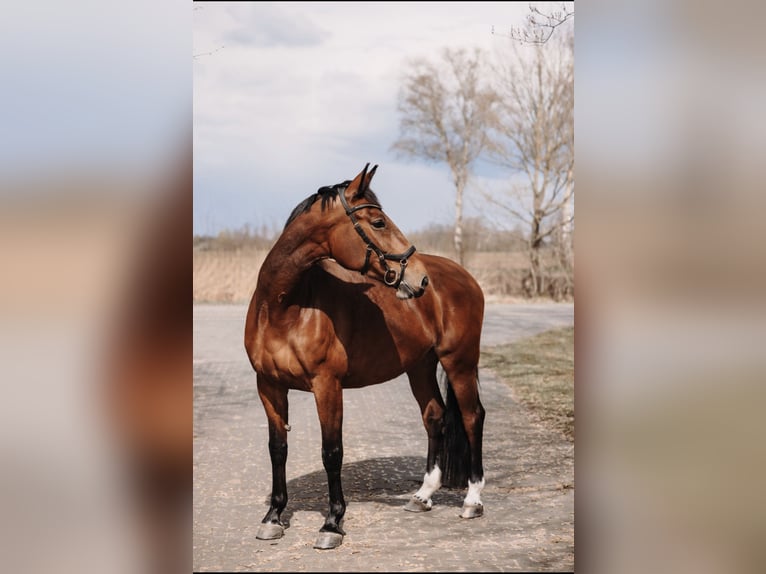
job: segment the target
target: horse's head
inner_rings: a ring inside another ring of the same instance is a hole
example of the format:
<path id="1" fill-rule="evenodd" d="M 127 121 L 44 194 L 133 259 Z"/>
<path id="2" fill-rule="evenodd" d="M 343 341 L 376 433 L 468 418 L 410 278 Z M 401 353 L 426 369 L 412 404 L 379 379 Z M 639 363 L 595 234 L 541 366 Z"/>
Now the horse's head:
<path id="1" fill-rule="evenodd" d="M 415 251 L 415 247 L 410 243 L 394 223 L 384 213 L 375 195 L 370 189 L 370 183 L 378 165 L 368 171 L 368 164 L 352 181 L 329 188 L 320 188 L 319 194 L 337 193 L 335 224 L 328 237 L 331 256 L 342 266 L 375 278 L 396 290 L 396 296 L 402 300 L 422 296 L 429 281 L 424 267 Z"/>

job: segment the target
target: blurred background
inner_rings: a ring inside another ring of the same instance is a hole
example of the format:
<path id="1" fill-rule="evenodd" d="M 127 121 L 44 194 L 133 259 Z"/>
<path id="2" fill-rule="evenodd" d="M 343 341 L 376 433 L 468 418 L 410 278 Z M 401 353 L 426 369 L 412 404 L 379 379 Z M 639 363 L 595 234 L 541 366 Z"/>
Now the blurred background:
<path id="1" fill-rule="evenodd" d="M 766 203 L 761 164 L 766 141 L 764 36 L 758 33 L 764 16 L 763 4 L 739 1 L 724 7 L 711 2 L 588 2 L 577 3 L 576 84 L 576 142 L 579 195 L 576 246 L 579 288 L 576 306 L 576 405 L 578 432 L 576 474 L 579 484 L 576 507 L 579 540 L 577 562 L 586 572 L 755 572 L 763 569 L 763 540 L 766 533 L 766 506 L 758 491 L 766 459 L 763 418 L 758 412 L 766 397 L 765 311 L 763 283 L 766 244 L 760 219 Z"/>
<path id="2" fill-rule="evenodd" d="M 69 1 L 5 6 L 0 31 L 3 89 L 0 93 L 0 385 L 0 553 L 8 570 L 80 572 L 163 572 L 191 570 L 192 302 L 195 236 L 218 237 L 214 184 L 205 203 L 197 197 L 197 134 L 195 65 L 233 50 L 229 44 L 198 44 L 196 19 L 211 3 L 141 0 L 131 3 Z M 765 8 L 756 2 L 577 2 L 574 50 L 578 225 L 573 237 L 579 287 L 576 304 L 577 568 L 587 572 L 761 572 L 766 512 L 760 490 L 766 455 L 761 407 L 765 402 L 764 208 L 763 163 L 766 86 L 762 25 Z M 280 227 L 290 208 L 321 186 L 351 177 L 368 161 L 383 163 L 377 180 L 386 209 L 385 188 L 405 193 L 407 185 L 384 184 L 385 163 L 372 157 L 348 158 L 341 146 L 333 151 L 345 159 L 311 182 L 272 217 Z M 436 215 L 451 233 L 444 248 L 459 256 L 454 230 L 456 183 L 446 163 L 434 174 L 454 206 Z M 466 219 L 471 201 L 499 194 L 500 166 L 475 165 L 484 185 L 467 190 Z M 389 160 L 413 149 L 397 123 L 385 141 Z M 495 38 L 525 24 L 526 4 L 510 22 L 495 22 Z M 442 56 L 428 52 L 425 64 Z M 432 181 L 427 171 L 417 182 Z"/>
<path id="3" fill-rule="evenodd" d="M 6 5 L 0 22 L 2 85 L 0 97 L 0 388 L 0 548 L 3 570 L 22 572 L 155 572 L 190 571 L 192 364 L 191 273 L 192 196 L 192 62 L 191 7 L 188 2 L 75 2 Z"/>
<path id="4" fill-rule="evenodd" d="M 582 443 L 577 460 L 580 483 L 578 514 L 584 550 L 579 556 L 586 571 L 649 571 L 754 572 L 762 569 L 766 511 L 758 486 L 766 461 L 763 418 L 757 413 L 766 396 L 765 312 L 763 283 L 766 244 L 760 219 L 766 199 L 761 171 L 766 122 L 762 107 L 766 90 L 763 37 L 758 32 L 765 8 L 754 2 L 736 2 L 723 9 L 714 3 L 587 3 L 578 14 L 576 122 L 580 195 L 577 250 L 582 295 L 577 303 L 577 401 Z"/>

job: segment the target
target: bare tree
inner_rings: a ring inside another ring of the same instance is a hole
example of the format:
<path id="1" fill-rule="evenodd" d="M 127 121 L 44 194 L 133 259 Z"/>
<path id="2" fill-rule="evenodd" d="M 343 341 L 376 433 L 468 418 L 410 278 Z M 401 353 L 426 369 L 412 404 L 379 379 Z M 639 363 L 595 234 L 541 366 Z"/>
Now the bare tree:
<path id="1" fill-rule="evenodd" d="M 446 49 L 442 53 L 442 60 L 438 64 L 421 59 L 411 62 L 399 94 L 398 110 L 400 114 L 400 136 L 391 148 L 401 156 L 446 163 L 450 169 L 456 193 L 455 206 L 454 245 L 458 262 L 464 265 L 463 230 L 463 196 L 475 162 L 493 141 L 488 137 L 491 126 L 496 125 L 497 94 L 483 82 L 487 76 L 482 74 L 485 59 L 480 50 Z"/>
<path id="2" fill-rule="evenodd" d="M 560 9 L 545 11 L 540 9 L 536 4 L 529 4 L 529 12 L 524 26 L 516 27 L 512 27 L 509 34 L 496 33 L 499 35 L 503 35 L 519 41 L 531 44 L 543 44 L 547 42 L 553 34 L 555 30 L 569 20 L 574 17 L 574 11 L 573 2 L 560 2 Z M 495 30 L 493 25 L 492 30 L 492 34 L 496 34 Z"/>
<path id="3" fill-rule="evenodd" d="M 484 195 L 498 212 L 505 213 L 511 221 L 521 220 L 528 229 L 529 269 L 525 289 L 529 295 L 550 294 L 551 286 L 560 291 L 562 286 L 553 285 L 546 280 L 541 259 L 541 251 L 546 242 L 553 244 L 559 270 L 565 281 L 564 292 L 572 286 L 571 226 L 574 219 L 572 200 L 574 192 L 574 130 L 573 111 L 574 91 L 573 32 L 570 26 L 564 34 L 558 35 L 544 44 L 529 45 L 517 42 L 511 42 L 496 68 L 496 85 L 503 102 L 497 133 L 502 134 L 498 146 L 492 148 L 494 161 L 516 175 L 507 194 Z"/>

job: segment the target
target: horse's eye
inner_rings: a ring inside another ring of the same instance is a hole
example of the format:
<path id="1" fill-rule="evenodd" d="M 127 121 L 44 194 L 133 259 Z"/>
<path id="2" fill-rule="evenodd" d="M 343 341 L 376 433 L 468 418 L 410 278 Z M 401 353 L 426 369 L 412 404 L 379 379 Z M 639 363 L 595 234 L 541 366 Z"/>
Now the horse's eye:
<path id="1" fill-rule="evenodd" d="M 386 225 L 384 220 L 380 219 L 379 219 L 372 222 L 372 226 L 377 229 L 381 229 L 385 228 Z"/>

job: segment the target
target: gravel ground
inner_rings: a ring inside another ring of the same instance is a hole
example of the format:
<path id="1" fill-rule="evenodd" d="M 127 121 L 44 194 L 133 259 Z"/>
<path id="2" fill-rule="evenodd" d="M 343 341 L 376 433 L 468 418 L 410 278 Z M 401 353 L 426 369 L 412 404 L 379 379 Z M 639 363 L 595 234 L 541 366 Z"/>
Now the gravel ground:
<path id="1" fill-rule="evenodd" d="M 194 309 L 194 507 L 193 568 L 199 572 L 230 571 L 574 571 L 574 446 L 559 435 L 539 425 L 511 396 L 508 387 L 487 370 L 480 371 L 482 401 L 486 409 L 484 451 L 486 486 L 482 495 L 486 515 L 473 521 L 458 518 L 465 491 L 442 489 L 433 495 L 434 510 L 422 514 L 406 512 L 401 508 L 422 483 L 428 441 L 405 376 L 380 385 L 344 391 L 344 462 L 342 478 L 347 506 L 344 527 L 347 533 L 341 547 L 327 552 L 312 548 L 327 505 L 327 485 L 320 454 L 320 431 L 312 394 L 290 391 L 290 426 L 287 470 L 289 502 L 283 516 L 290 522 L 283 538 L 275 541 L 259 541 L 254 536 L 268 505 L 271 483 L 266 420 L 256 389 L 255 376 L 244 353 L 242 340 L 246 307 L 238 305 L 197 305 Z M 573 304 L 487 304 L 482 345 L 503 344 L 551 328 L 574 324 Z"/>

